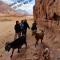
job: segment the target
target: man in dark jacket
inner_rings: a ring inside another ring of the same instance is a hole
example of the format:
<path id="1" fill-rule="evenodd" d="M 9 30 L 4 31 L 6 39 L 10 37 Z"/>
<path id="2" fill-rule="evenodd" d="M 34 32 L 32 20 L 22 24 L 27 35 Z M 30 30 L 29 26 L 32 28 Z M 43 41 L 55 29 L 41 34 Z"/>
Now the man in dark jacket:
<path id="1" fill-rule="evenodd" d="M 32 25 L 31 31 L 32 29 L 32 36 L 34 33 L 35 31 L 36 33 L 37 29 L 37 24 L 35 20 Z"/>
<path id="2" fill-rule="evenodd" d="M 24 33 L 26 36 L 27 30 L 28 27 L 30 30 L 29 23 L 28 25 L 26 18 L 24 21 Z"/>
<path id="3" fill-rule="evenodd" d="M 17 36 L 20 37 L 20 29 L 21 31 L 19 21 L 16 21 L 16 23 L 14 27 L 15 31 L 15 35 L 14 40 L 16 40 Z"/>

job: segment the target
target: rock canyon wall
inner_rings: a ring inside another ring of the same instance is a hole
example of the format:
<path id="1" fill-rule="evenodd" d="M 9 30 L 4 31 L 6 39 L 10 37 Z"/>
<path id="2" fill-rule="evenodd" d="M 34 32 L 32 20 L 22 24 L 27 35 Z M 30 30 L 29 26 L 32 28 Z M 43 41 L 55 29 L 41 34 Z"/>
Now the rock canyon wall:
<path id="1" fill-rule="evenodd" d="M 39 21 L 46 18 L 46 13 L 48 17 L 48 18 L 53 16 L 54 12 L 55 13 L 59 16 L 60 16 L 60 0 L 35 0 L 35 4 L 33 8 L 33 12 L 34 18 L 35 20 Z"/>

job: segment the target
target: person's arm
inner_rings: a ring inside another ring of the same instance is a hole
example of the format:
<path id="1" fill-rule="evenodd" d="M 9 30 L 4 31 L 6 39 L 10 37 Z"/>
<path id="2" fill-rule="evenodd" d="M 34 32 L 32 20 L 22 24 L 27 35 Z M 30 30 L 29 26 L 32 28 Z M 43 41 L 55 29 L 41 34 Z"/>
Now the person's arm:
<path id="1" fill-rule="evenodd" d="M 27 22 L 27 26 L 30 30 L 29 24 Z"/>

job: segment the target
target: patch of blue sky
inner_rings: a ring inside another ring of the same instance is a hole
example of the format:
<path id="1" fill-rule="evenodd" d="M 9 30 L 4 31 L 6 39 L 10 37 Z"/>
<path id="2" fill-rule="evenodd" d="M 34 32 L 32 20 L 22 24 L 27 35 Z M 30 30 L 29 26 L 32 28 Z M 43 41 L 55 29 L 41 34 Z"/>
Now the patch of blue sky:
<path id="1" fill-rule="evenodd" d="M 19 3 L 23 3 L 20 7 L 16 6 L 18 7 L 14 10 L 19 10 L 19 9 L 27 11 L 28 13 L 32 13 L 33 11 L 33 7 L 35 3 L 35 0 L 0 0 L 8 4 L 12 4 L 17 3 L 15 4 Z M 25 3 L 27 4 L 24 4 Z"/>
<path id="2" fill-rule="evenodd" d="M 16 3 L 20 3 L 23 2 L 24 4 L 24 1 L 27 5 L 29 3 L 34 4 L 35 2 L 35 0 L 0 0 L 8 4 Z"/>

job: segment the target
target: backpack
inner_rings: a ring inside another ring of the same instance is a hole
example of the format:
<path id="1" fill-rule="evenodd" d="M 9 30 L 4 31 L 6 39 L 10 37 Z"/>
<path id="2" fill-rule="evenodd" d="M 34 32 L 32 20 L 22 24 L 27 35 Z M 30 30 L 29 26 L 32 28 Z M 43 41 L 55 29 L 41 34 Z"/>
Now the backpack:
<path id="1" fill-rule="evenodd" d="M 21 30 L 24 29 L 24 24 L 22 23 L 20 23 L 20 28 Z"/>

